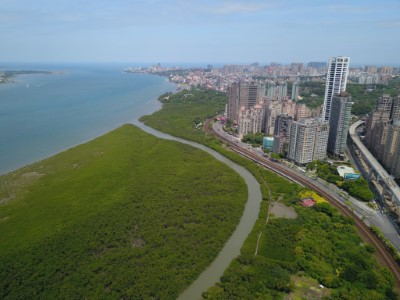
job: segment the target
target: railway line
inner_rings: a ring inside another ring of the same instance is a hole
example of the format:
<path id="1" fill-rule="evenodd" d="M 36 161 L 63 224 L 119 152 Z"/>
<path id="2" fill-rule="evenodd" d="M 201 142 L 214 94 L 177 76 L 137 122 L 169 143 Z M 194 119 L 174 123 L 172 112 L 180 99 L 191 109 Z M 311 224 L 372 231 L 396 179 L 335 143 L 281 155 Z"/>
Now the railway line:
<path id="1" fill-rule="evenodd" d="M 204 128 L 206 132 L 215 136 L 229 146 L 234 151 L 264 167 L 269 169 L 290 180 L 315 191 L 325 198 L 329 203 L 335 207 L 345 216 L 352 218 L 359 233 L 365 242 L 368 242 L 374 246 L 376 250 L 376 254 L 378 261 L 390 269 L 395 276 L 397 288 L 400 288 L 400 269 L 393 257 L 385 247 L 382 242 L 376 235 L 372 233 L 368 226 L 341 202 L 336 196 L 331 194 L 325 189 L 320 187 L 314 180 L 299 174 L 291 169 L 276 162 L 271 161 L 254 153 L 250 150 L 244 149 L 232 141 L 221 135 L 209 126 L 211 119 L 206 121 Z"/>

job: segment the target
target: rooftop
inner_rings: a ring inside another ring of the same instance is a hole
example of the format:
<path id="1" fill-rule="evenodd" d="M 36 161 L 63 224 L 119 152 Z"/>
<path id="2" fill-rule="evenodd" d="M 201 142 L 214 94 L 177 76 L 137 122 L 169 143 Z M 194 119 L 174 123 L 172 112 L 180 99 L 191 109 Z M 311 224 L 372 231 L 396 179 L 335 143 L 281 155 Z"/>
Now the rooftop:
<path id="1" fill-rule="evenodd" d="M 316 202 L 311 198 L 306 198 L 302 200 L 301 205 L 305 207 L 309 207 L 313 206 Z"/>
<path id="2" fill-rule="evenodd" d="M 343 179 L 345 175 L 345 174 L 352 173 L 352 174 L 356 173 L 354 169 L 352 167 L 344 166 L 345 165 L 337 167 L 337 170 L 339 174 Z"/>

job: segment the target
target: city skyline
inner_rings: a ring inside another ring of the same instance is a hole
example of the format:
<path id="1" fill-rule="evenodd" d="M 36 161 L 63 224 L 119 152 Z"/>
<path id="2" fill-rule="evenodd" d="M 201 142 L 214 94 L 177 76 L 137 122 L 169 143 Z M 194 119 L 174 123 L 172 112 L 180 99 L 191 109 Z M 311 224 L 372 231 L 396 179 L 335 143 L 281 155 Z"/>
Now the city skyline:
<path id="1" fill-rule="evenodd" d="M 385 0 L 377 4 L 371 1 L 354 1 L 350 4 L 343 1 L 326 2 L 309 1 L 300 5 L 290 1 L 203 1 L 199 3 L 192 1 L 168 1 L 164 0 L 134 1 L 118 0 L 111 3 L 107 1 L 88 1 L 82 2 L 61 0 L 56 2 L 43 0 L 33 2 L 25 0 L 14 1 L 3 0 L 0 16 L 0 38 L 3 42 L 0 61 L 5 62 L 142 62 L 181 63 L 234 63 L 243 64 L 255 62 L 268 63 L 274 61 L 281 63 L 297 62 L 326 61 L 332 56 L 352 56 L 352 65 L 398 65 L 400 19 L 397 15 L 400 5 L 398 1 Z"/>

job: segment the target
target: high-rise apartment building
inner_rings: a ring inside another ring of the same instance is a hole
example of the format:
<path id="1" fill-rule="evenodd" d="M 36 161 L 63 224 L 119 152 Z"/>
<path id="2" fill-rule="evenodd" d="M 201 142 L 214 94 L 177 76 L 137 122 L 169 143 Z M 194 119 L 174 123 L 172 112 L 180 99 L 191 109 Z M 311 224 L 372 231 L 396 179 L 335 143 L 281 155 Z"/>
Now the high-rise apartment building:
<path id="1" fill-rule="evenodd" d="M 293 101 L 297 101 L 298 100 L 299 92 L 299 82 L 296 81 L 292 83 L 292 89 L 291 98 Z"/>
<path id="2" fill-rule="evenodd" d="M 262 128 L 262 124 L 264 113 L 264 107 L 263 103 L 259 103 L 255 105 L 250 109 L 253 122 L 252 133 L 260 133 Z"/>
<path id="3" fill-rule="evenodd" d="M 344 57 L 341 56 L 337 57 L 330 57 L 327 74 L 325 93 L 323 108 L 322 119 L 326 121 L 329 121 L 331 110 L 332 100 L 333 96 L 345 91 L 349 69 L 349 65 L 350 57 Z"/>
<path id="4" fill-rule="evenodd" d="M 285 99 L 281 101 L 282 105 L 282 114 L 287 114 L 290 116 L 294 117 L 296 112 L 296 103 L 291 100 L 286 98 L 287 99 Z"/>
<path id="5" fill-rule="evenodd" d="M 389 121 L 378 121 L 374 126 L 373 133 L 369 136 L 370 138 L 370 148 L 369 146 L 371 153 L 379 160 L 377 161 L 382 161 L 383 159 L 385 148 L 387 141 L 387 137 L 389 126 Z"/>
<path id="6" fill-rule="evenodd" d="M 259 85 L 255 83 L 241 83 L 240 85 L 239 98 L 239 102 L 241 108 L 243 105 L 247 109 L 249 109 L 255 105 L 259 100 Z"/>
<path id="7" fill-rule="evenodd" d="M 386 74 L 391 75 L 393 72 L 393 67 L 389 66 L 383 66 L 379 68 L 378 69 L 378 73 L 381 74 Z"/>
<path id="8" fill-rule="evenodd" d="M 289 114 L 283 114 L 278 116 L 277 117 L 275 122 L 274 135 L 274 139 L 272 151 L 275 153 L 283 154 L 286 150 L 286 148 L 289 136 L 289 132 L 290 126 L 293 121 L 293 117 L 288 115 Z"/>
<path id="9" fill-rule="evenodd" d="M 341 156 L 345 153 L 348 132 L 351 118 L 351 108 L 353 104 L 351 100 L 351 96 L 345 93 L 341 93 L 340 95 L 335 95 L 332 100 L 331 111 L 329 121 L 330 128 L 327 148 L 329 152 L 337 156 Z"/>
<path id="10" fill-rule="evenodd" d="M 376 110 L 379 111 L 391 112 L 392 108 L 393 98 L 388 94 L 383 94 L 382 96 L 378 98 L 377 103 Z"/>
<path id="11" fill-rule="evenodd" d="M 269 81 L 267 84 L 267 90 L 266 95 L 267 99 L 275 99 L 276 93 L 276 83 L 273 81 Z"/>
<path id="12" fill-rule="evenodd" d="M 316 160 L 322 160 L 326 157 L 329 129 L 329 123 L 321 121 L 317 119 L 303 119 L 301 120 L 292 122 L 290 128 L 289 135 L 288 158 L 299 164 L 306 164 Z"/>
<path id="13" fill-rule="evenodd" d="M 280 83 L 277 89 L 278 91 L 277 95 L 277 99 L 280 100 L 285 99 L 287 96 L 287 82 L 284 81 Z"/>
<path id="14" fill-rule="evenodd" d="M 400 138 L 398 138 L 397 141 L 397 143 L 394 148 L 393 159 L 393 165 L 391 169 L 391 174 L 396 178 L 400 178 Z M 398 133 L 400 134 L 400 120 L 396 120 L 393 124 L 393 127 L 397 128 Z"/>
<path id="15" fill-rule="evenodd" d="M 235 82 L 230 85 L 227 90 L 228 94 L 228 103 L 227 114 L 228 118 L 234 122 L 238 122 L 239 109 L 242 107 L 249 109 L 255 105 L 259 101 L 260 97 L 259 91 L 260 91 L 259 85 L 255 83 L 239 83 Z"/>
<path id="16" fill-rule="evenodd" d="M 385 148 L 383 158 L 383 162 L 384 166 L 388 169 L 390 173 L 396 177 L 400 177 L 400 173 L 397 173 L 398 169 L 400 171 L 399 163 L 400 135 L 400 121 L 396 121 L 392 124 L 388 125 L 388 131 L 386 139 Z"/>
<path id="17" fill-rule="evenodd" d="M 317 124 L 315 140 L 314 147 L 313 156 L 313 160 L 323 160 L 326 158 L 327 154 L 327 146 L 329 135 L 329 133 L 330 127 L 328 122 L 324 122 L 317 119 L 316 119 Z"/>
<path id="18" fill-rule="evenodd" d="M 367 147 L 371 147 L 374 143 L 374 139 L 376 135 L 375 128 L 376 124 L 379 122 L 385 122 L 389 121 L 390 117 L 390 112 L 384 111 L 375 111 L 373 112 L 372 112 L 368 119 L 366 130 L 365 142 L 367 146 Z"/>
<path id="19" fill-rule="evenodd" d="M 241 107 L 239 111 L 238 120 L 238 134 L 240 138 L 249 133 L 251 133 L 252 125 L 252 119 L 250 114 L 250 110 L 248 110 L 244 107 Z"/>
<path id="20" fill-rule="evenodd" d="M 295 120 L 297 121 L 301 119 L 307 118 L 311 117 L 312 113 L 310 109 L 304 104 L 298 104 L 296 105 Z"/>
<path id="21" fill-rule="evenodd" d="M 400 95 L 397 96 L 397 97 L 393 99 L 392 107 L 391 111 L 391 115 L 390 118 L 395 121 L 398 120 L 400 120 Z"/>
<path id="22" fill-rule="evenodd" d="M 291 63 L 290 68 L 290 72 L 296 74 L 296 75 L 300 75 L 304 73 L 304 64 L 302 63 Z"/>
<path id="23" fill-rule="evenodd" d="M 249 133 L 261 133 L 262 122 L 264 113 L 263 111 L 264 107 L 261 103 L 255 105 L 249 109 L 246 109 L 243 105 L 239 111 L 238 124 L 238 133 L 240 137 Z"/>
<path id="24" fill-rule="evenodd" d="M 235 82 L 231 84 L 230 84 L 227 89 L 228 98 L 227 113 L 227 118 L 233 122 L 237 122 L 238 118 L 239 108 L 239 92 L 240 84 L 236 82 Z"/>
<path id="25" fill-rule="evenodd" d="M 282 102 L 277 100 L 269 100 L 265 103 L 264 116 L 263 125 L 263 129 L 264 133 L 268 135 L 272 135 L 274 134 L 274 130 L 276 117 L 282 114 Z"/>

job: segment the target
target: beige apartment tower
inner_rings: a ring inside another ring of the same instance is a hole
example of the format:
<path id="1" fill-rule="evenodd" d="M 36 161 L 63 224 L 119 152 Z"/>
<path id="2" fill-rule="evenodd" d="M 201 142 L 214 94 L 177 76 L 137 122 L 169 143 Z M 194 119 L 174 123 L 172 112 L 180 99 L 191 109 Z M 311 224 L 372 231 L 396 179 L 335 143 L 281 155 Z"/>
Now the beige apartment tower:
<path id="1" fill-rule="evenodd" d="M 298 164 L 302 164 L 303 165 L 311 162 L 315 160 L 321 160 L 325 159 L 326 155 L 329 131 L 329 124 L 316 118 L 314 119 L 304 119 L 292 122 L 290 128 L 289 135 L 288 158 Z"/>

